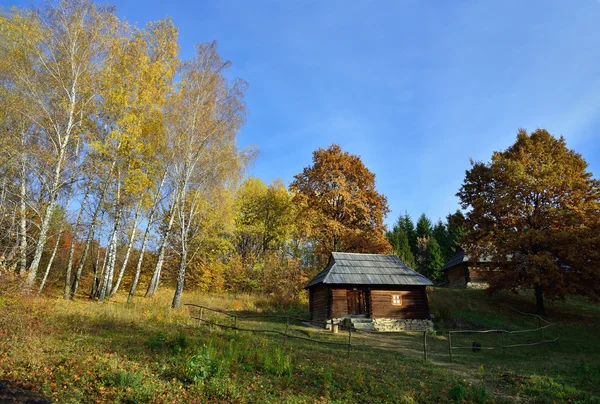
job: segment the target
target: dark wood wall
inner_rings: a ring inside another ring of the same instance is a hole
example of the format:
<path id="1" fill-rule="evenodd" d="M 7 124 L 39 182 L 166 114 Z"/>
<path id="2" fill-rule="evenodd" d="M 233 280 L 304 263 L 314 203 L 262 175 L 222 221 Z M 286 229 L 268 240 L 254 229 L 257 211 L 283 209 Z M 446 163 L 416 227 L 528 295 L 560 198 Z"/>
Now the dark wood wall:
<path id="1" fill-rule="evenodd" d="M 370 291 L 371 318 L 419 319 L 429 318 L 429 308 L 426 294 L 425 287 L 410 288 L 406 287 L 404 288 L 390 288 L 387 290 L 382 289 Z M 392 295 L 400 294 L 402 298 L 402 306 L 396 306 L 392 304 Z"/>
<path id="2" fill-rule="evenodd" d="M 347 314 L 347 289 L 342 289 L 332 288 L 331 291 L 332 300 L 330 318 L 336 318 L 341 316 Z"/>
<path id="3" fill-rule="evenodd" d="M 388 318 L 421 319 L 429 317 L 429 306 L 424 286 L 401 286 L 395 287 L 391 286 L 375 287 L 366 285 L 357 287 L 364 291 L 365 301 L 365 313 L 368 317 L 377 318 Z M 348 313 L 347 290 L 357 289 L 356 285 L 347 286 L 343 285 L 326 287 L 321 285 L 310 288 L 309 295 L 309 303 L 312 322 L 321 322 L 333 318 L 338 318 Z M 396 306 L 392 305 L 392 298 L 393 294 L 400 294 L 402 298 L 402 306 Z"/>
<path id="4" fill-rule="evenodd" d="M 309 293 L 309 302 L 311 318 L 311 321 L 318 323 L 326 321 L 328 319 L 329 311 L 328 303 L 329 297 L 329 289 L 321 285 L 310 288 Z"/>
<path id="5" fill-rule="evenodd" d="M 448 287 L 455 288 L 465 288 L 467 282 L 466 278 L 468 275 L 468 270 L 467 263 L 463 263 L 450 268 L 446 272 L 446 280 Z"/>
<path id="6" fill-rule="evenodd" d="M 450 268 L 446 272 L 446 278 L 447 286 L 453 288 L 467 288 L 467 282 L 478 283 L 486 283 L 485 272 L 485 268 L 479 268 L 471 264 L 463 263 Z"/>

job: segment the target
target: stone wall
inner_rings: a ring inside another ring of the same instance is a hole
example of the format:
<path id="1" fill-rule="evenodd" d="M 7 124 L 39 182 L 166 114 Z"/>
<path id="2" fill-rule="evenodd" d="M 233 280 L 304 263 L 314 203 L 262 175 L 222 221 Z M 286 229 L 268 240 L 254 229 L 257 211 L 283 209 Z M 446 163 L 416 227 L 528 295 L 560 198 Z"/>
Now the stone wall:
<path id="1" fill-rule="evenodd" d="M 432 320 L 424 319 L 373 319 L 372 323 L 375 329 L 375 330 L 383 332 L 412 331 L 429 331 L 433 330 L 434 326 Z"/>

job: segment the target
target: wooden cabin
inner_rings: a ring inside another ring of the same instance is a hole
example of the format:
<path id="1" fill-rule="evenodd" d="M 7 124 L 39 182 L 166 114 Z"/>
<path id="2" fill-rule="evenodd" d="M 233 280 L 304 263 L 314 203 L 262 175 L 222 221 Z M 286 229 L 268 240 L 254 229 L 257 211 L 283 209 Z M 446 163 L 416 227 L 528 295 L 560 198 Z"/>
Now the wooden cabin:
<path id="1" fill-rule="evenodd" d="M 446 264 L 441 270 L 443 272 L 446 286 L 453 288 L 465 288 L 482 289 L 487 288 L 488 284 L 485 278 L 485 273 L 481 269 L 489 265 L 489 260 L 484 257 L 480 258 L 477 262 L 469 258 L 463 249 L 459 248 L 457 252 Z"/>
<path id="2" fill-rule="evenodd" d="M 332 319 L 363 317 L 367 319 L 429 319 L 430 315 L 425 287 L 433 284 L 430 280 L 407 266 L 395 255 L 366 254 L 333 252 L 330 256 L 328 264 L 305 288 L 309 290 L 309 305 L 312 324 L 325 325 Z"/>

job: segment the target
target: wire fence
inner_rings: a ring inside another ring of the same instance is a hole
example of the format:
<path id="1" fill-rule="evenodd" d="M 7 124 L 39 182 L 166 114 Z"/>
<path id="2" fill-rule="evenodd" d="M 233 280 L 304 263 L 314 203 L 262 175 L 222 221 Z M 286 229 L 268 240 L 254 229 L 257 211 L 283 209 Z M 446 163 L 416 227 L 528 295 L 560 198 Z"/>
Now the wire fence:
<path id="1" fill-rule="evenodd" d="M 456 330 L 448 331 L 447 341 L 448 345 L 448 354 L 451 363 L 453 360 L 453 350 L 469 350 L 476 352 L 501 349 L 505 355 L 509 348 L 530 347 L 559 341 L 559 336 L 555 336 L 549 337 L 548 332 L 557 328 L 557 324 L 550 322 L 538 315 L 522 312 L 511 307 L 507 306 L 511 309 L 523 315 L 532 316 L 537 319 L 538 326 L 532 329 L 518 330 L 495 329 L 483 330 Z M 460 345 L 466 339 L 470 341 L 471 345 Z M 477 341 L 473 341 L 476 337 Z M 457 339 L 459 342 L 457 346 Z"/>
<path id="2" fill-rule="evenodd" d="M 199 309 L 199 317 L 191 317 L 207 324 L 237 331 L 256 333 L 264 333 L 284 336 L 283 343 L 284 347 L 289 338 L 330 345 L 343 346 L 347 347 L 347 355 L 350 359 L 352 345 L 352 333 L 357 331 L 351 327 L 347 327 L 339 323 L 331 323 L 336 325 L 341 329 L 347 329 L 348 333 L 348 337 L 347 342 L 321 340 L 307 337 L 294 334 L 290 328 L 290 321 L 313 324 L 318 323 L 307 319 L 295 316 L 283 315 L 265 315 L 257 314 L 247 315 L 239 313 L 234 314 L 221 310 L 200 305 L 192 304 L 186 304 L 187 306 L 194 307 Z M 241 327 L 238 324 L 238 319 L 250 319 L 254 320 L 259 318 L 276 319 L 285 319 L 285 327 L 284 331 L 269 329 L 261 329 Z M 221 324 L 206 318 L 205 311 L 218 313 L 233 319 L 233 325 Z M 358 344 L 354 344 L 354 347 L 358 347 Z"/>
<path id="3" fill-rule="evenodd" d="M 310 319 L 291 315 L 253 314 L 247 314 L 227 311 L 197 304 L 184 304 L 198 311 L 191 317 L 205 324 L 239 332 L 278 335 L 282 337 L 282 345 L 286 346 L 288 339 L 293 339 L 345 348 L 348 359 L 353 349 L 376 349 L 391 352 L 398 352 L 398 339 L 392 341 L 386 347 L 376 343 L 381 341 L 382 335 L 389 336 L 416 335 L 421 334 L 422 338 L 417 342 L 415 337 L 410 341 L 412 351 L 422 352 L 422 359 L 427 360 L 431 350 L 428 341 L 428 331 L 403 331 L 385 332 L 357 329 L 351 323 L 328 321 L 314 321 Z M 492 329 L 488 330 L 452 330 L 447 332 L 447 348 L 449 361 L 453 362 L 453 350 L 471 350 L 475 352 L 500 349 L 506 354 L 508 348 L 528 347 L 555 342 L 559 340 L 558 336 L 548 338 L 547 331 L 556 328 L 557 324 L 548 322 L 540 316 L 532 315 L 537 318 L 539 326 L 533 329 L 519 330 Z M 281 324 L 282 329 L 250 328 L 250 323 L 261 319 L 272 320 Z M 330 333 L 320 334 L 321 339 L 311 338 L 306 330 L 307 325 L 320 326 L 324 328 L 330 326 Z M 357 343 L 353 338 L 353 334 L 373 335 L 377 333 L 378 339 L 367 344 Z M 212 314 L 229 319 L 228 321 L 215 321 L 219 318 Z M 338 331 L 347 332 L 347 336 L 340 335 Z M 465 345 L 465 340 L 469 341 L 470 345 Z M 475 335 L 478 341 L 473 341 Z M 519 312 L 524 315 L 532 314 Z"/>

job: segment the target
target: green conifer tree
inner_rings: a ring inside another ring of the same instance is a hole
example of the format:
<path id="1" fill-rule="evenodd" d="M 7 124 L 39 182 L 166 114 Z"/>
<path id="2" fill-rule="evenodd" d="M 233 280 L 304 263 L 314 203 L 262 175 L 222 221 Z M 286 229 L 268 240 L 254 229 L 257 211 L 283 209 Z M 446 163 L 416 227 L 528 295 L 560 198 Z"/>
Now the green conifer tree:
<path id="1" fill-rule="evenodd" d="M 451 246 L 451 242 L 449 233 L 446 225 L 441 221 L 443 220 L 438 220 L 433 228 L 432 235 L 439 245 L 442 253 L 443 261 L 446 262 L 455 254 Z"/>
<path id="2" fill-rule="evenodd" d="M 427 255 L 426 264 L 426 272 L 428 277 L 434 282 L 439 282 L 442 277 L 441 271 L 440 271 L 444 264 L 444 260 L 442 251 L 436 239 L 432 237 L 429 241 L 426 251 Z"/>
<path id="3" fill-rule="evenodd" d="M 416 237 L 418 238 L 427 237 L 431 237 L 432 235 L 432 223 L 430 219 L 424 214 L 426 213 L 422 213 L 417 222 L 416 227 Z"/>

